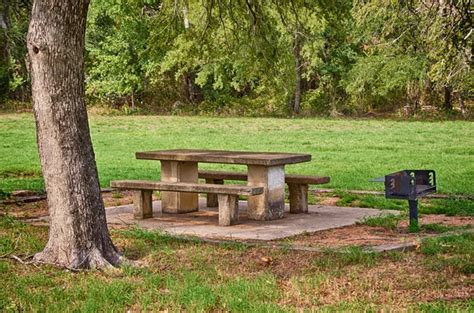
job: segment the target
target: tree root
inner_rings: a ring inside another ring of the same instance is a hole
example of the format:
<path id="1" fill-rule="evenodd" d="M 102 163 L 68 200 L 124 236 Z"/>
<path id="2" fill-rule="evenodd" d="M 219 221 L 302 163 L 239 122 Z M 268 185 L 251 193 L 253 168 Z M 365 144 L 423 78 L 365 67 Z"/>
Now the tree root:
<path id="1" fill-rule="evenodd" d="M 49 264 L 75 271 L 79 270 L 96 269 L 103 269 L 117 267 L 128 263 L 126 259 L 118 252 L 114 250 L 103 253 L 98 248 L 92 248 L 86 253 L 75 251 L 71 252 L 72 257 L 65 257 L 65 255 L 52 250 L 45 248 L 45 250 L 34 255 L 33 262 L 44 264 Z"/>

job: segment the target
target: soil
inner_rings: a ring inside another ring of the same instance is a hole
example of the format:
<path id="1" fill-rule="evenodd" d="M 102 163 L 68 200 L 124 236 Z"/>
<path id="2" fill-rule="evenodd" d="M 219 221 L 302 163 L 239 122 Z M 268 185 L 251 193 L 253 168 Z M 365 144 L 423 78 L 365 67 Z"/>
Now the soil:
<path id="1" fill-rule="evenodd" d="M 0 216 L 7 214 L 16 218 L 24 220 L 27 219 L 31 219 L 43 217 L 48 215 L 47 200 L 41 200 L 39 201 L 24 203 L 19 202 L 10 204 L 0 204 Z M 102 195 L 105 207 L 109 207 L 123 205 L 132 203 L 132 192 L 127 191 L 119 192 L 103 192 Z M 157 200 L 155 193 L 152 199 Z"/>
<path id="2" fill-rule="evenodd" d="M 311 234 L 306 234 L 294 237 L 290 242 L 296 246 L 327 248 L 340 248 L 350 246 L 368 247 L 381 245 L 394 244 L 416 243 L 422 238 L 431 236 L 437 233 L 430 231 L 421 231 L 417 233 L 409 233 L 408 224 L 406 221 L 401 221 L 397 228 L 393 230 L 380 227 L 372 227 L 364 225 L 355 225 L 339 228 L 323 231 Z M 420 225 L 429 224 L 439 224 L 447 226 L 464 226 L 474 228 L 474 218 L 470 217 L 463 217 L 440 215 L 426 215 L 420 218 Z"/>

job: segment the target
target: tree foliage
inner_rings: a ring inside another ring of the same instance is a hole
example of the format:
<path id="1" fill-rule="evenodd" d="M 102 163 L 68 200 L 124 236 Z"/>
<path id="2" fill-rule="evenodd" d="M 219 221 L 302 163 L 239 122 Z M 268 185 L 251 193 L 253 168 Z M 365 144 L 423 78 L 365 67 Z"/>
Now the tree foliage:
<path id="1" fill-rule="evenodd" d="M 450 110 L 457 98 L 462 105 L 473 98 L 474 82 L 472 71 L 472 6 L 469 0 L 404 1 L 388 0 L 322 0 L 318 1 L 296 0 L 287 1 L 229 0 L 92 0 L 88 19 L 86 43 L 86 88 L 90 103 L 101 102 L 113 105 L 146 108 L 160 113 L 183 109 L 195 112 L 243 112 L 284 115 L 301 111 L 306 114 L 349 114 L 380 110 L 395 111 L 405 106 L 414 114 L 426 105 Z M 10 17 L 9 38 L 9 60 L 10 96 L 22 88 L 28 80 L 22 37 L 26 29 L 18 9 L 24 1 L 11 1 Z"/>

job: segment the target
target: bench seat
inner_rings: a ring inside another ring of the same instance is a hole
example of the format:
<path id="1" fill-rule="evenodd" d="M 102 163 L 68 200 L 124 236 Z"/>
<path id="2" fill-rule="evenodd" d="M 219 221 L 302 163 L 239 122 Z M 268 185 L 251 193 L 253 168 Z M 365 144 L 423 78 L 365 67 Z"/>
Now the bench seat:
<path id="1" fill-rule="evenodd" d="M 313 185 L 329 183 L 331 178 L 327 176 L 315 176 L 303 175 L 285 174 L 285 183 L 288 185 L 289 191 L 290 213 L 308 213 L 308 185 Z M 203 170 L 199 170 L 198 177 L 206 180 L 206 183 L 217 184 L 223 184 L 225 180 L 247 181 L 247 173 L 239 172 L 219 171 Z M 207 205 L 211 207 L 217 206 L 217 196 L 210 193 L 207 196 Z"/>
<path id="2" fill-rule="evenodd" d="M 239 195 L 251 196 L 264 193 L 264 188 L 256 186 L 229 185 L 215 184 L 205 184 L 178 182 L 174 183 L 170 182 L 139 180 L 118 180 L 116 181 L 111 181 L 111 187 L 117 189 L 134 190 L 133 203 L 134 201 L 134 218 L 139 219 L 150 218 L 153 216 L 152 207 L 152 191 L 156 190 L 165 191 L 216 194 L 218 198 L 219 216 L 219 225 L 225 226 L 232 225 L 238 222 L 238 199 Z"/>

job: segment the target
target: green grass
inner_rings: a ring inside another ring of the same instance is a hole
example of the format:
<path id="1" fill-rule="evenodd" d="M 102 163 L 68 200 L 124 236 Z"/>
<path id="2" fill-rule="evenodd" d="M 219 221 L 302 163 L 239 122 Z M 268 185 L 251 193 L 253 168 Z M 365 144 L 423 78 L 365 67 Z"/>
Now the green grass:
<path id="1" fill-rule="evenodd" d="M 381 255 L 376 253 L 364 251 L 361 247 L 356 246 L 347 247 L 344 251 L 338 251 L 330 249 L 326 250 L 324 254 L 318 258 L 314 259 L 314 263 L 318 268 L 326 270 L 338 270 L 347 266 L 352 265 L 361 265 L 369 267 L 377 262 L 381 259 Z"/>
<path id="2" fill-rule="evenodd" d="M 387 199 L 382 196 L 349 194 L 349 193 L 342 191 L 337 191 L 333 194 L 341 198 L 335 203 L 339 206 L 347 206 L 369 208 L 375 208 L 383 210 L 396 210 L 408 212 L 408 201 L 406 200 Z M 474 216 L 474 201 L 451 198 L 447 199 L 432 199 L 424 198 L 420 200 L 419 199 L 418 210 L 420 214 L 444 214 L 448 216 Z"/>
<path id="3" fill-rule="evenodd" d="M 433 238 L 425 239 L 422 246 L 422 253 L 428 256 L 428 257 L 425 261 L 428 266 L 435 270 L 439 270 L 447 268 L 460 272 L 467 275 L 474 274 L 474 233 L 468 233 L 461 235 L 455 235 L 438 238 Z"/>
<path id="4" fill-rule="evenodd" d="M 407 218 L 402 215 L 386 214 L 388 215 L 369 217 L 367 217 L 358 223 L 360 224 L 365 225 L 373 227 L 382 227 L 386 229 L 394 230 L 396 229 L 398 224 L 402 219 Z"/>
<path id="5" fill-rule="evenodd" d="M 455 194 L 472 194 L 474 177 L 474 125 L 470 122 L 456 121 L 431 122 L 380 120 L 362 120 L 250 118 L 173 117 L 169 116 L 117 116 L 113 117 L 91 116 L 90 123 L 95 152 L 102 187 L 108 186 L 110 180 L 125 178 L 157 179 L 160 175 L 159 162 L 153 161 L 135 160 L 134 152 L 139 151 L 178 148 L 195 148 L 264 151 L 279 151 L 309 153 L 314 157 L 311 162 L 286 166 L 287 172 L 331 176 L 331 183 L 326 187 L 342 189 L 363 189 L 382 190 L 383 184 L 372 183 L 367 180 L 399 170 L 423 168 L 436 170 L 440 192 Z M 4 193 L 19 189 L 42 189 L 43 185 L 36 147 L 34 121 L 31 114 L 0 114 L 0 188 Z M 243 166 L 233 165 L 202 164 L 202 168 L 213 169 L 246 170 Z"/>
<path id="6" fill-rule="evenodd" d="M 419 212 L 423 214 L 445 214 L 449 216 L 453 216 L 457 215 L 464 216 L 474 216 L 474 200 L 467 200 L 445 199 L 431 199 L 430 201 L 424 202 L 419 206 Z"/>
<path id="7" fill-rule="evenodd" d="M 417 252 L 383 254 L 367 253 L 357 247 L 348 247 L 344 253 L 333 250 L 317 253 L 307 253 L 274 249 L 225 245 L 211 245 L 191 240 L 185 240 L 158 232 L 150 232 L 137 228 L 112 231 L 113 240 L 129 259 L 137 260 L 139 265 L 104 271 L 71 272 L 45 265 L 24 265 L 7 258 L 0 258 L 0 279 L 2 286 L 0 293 L 0 312 L 32 311 L 66 312 L 73 311 L 87 312 L 108 311 L 193 311 L 274 312 L 291 312 L 304 310 L 341 311 L 473 311 L 474 302 L 467 296 L 454 301 L 442 301 L 452 295 L 458 297 L 473 282 L 469 280 L 472 273 L 474 238 L 472 234 L 425 240 Z M 42 249 L 47 240 L 47 228 L 28 225 L 9 217 L 0 217 L 0 255 L 11 252 L 15 255 L 24 257 Z M 269 263 L 261 263 L 262 256 L 273 261 Z M 425 295 L 436 295 L 426 300 Z"/>
<path id="8" fill-rule="evenodd" d="M 472 226 L 470 225 L 457 226 L 453 226 L 441 224 L 431 223 L 433 224 L 425 224 L 421 225 L 421 230 L 426 232 L 437 233 L 444 233 L 454 231 L 459 231 L 468 230 L 472 228 Z"/>

